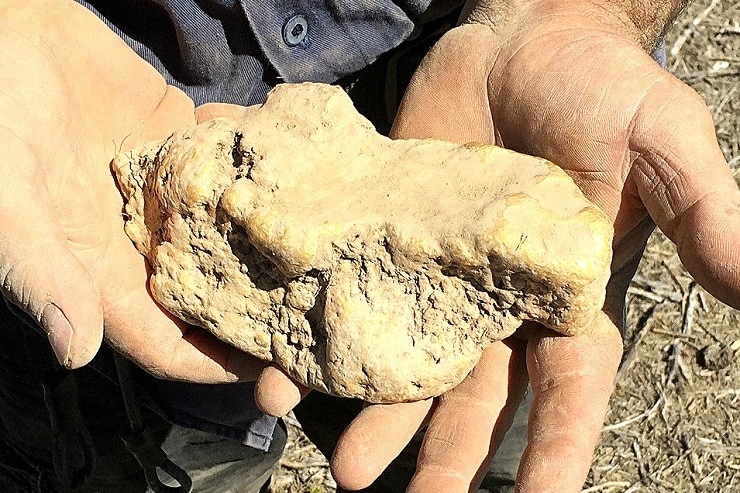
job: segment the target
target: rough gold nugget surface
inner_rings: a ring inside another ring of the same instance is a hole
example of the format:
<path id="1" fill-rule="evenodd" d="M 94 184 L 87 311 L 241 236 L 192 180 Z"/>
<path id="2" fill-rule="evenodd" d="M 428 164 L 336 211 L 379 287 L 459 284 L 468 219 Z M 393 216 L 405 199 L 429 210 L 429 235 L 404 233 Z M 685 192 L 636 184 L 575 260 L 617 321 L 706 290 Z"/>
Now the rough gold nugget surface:
<path id="1" fill-rule="evenodd" d="M 272 91 L 264 105 L 244 121 L 214 120 L 116 158 L 113 164 L 125 200 L 126 232 L 152 265 L 151 293 L 175 315 L 262 359 L 275 361 L 300 383 L 329 393 L 380 402 L 415 400 L 439 394 L 461 382 L 487 345 L 510 335 L 526 319 L 566 333 L 586 324 L 602 306 L 609 269 L 612 231 L 608 219 L 584 198 L 566 173 L 547 161 L 488 146 L 461 146 L 438 141 L 391 140 L 376 133 L 341 90 L 322 84 L 284 85 Z"/>

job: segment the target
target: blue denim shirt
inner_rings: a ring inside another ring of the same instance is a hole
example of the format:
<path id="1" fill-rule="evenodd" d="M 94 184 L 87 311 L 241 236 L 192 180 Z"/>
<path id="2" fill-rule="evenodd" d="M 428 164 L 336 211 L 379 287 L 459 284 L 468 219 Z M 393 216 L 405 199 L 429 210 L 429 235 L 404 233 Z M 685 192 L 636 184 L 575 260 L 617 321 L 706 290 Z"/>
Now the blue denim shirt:
<path id="1" fill-rule="evenodd" d="M 270 89 L 280 82 L 333 82 L 366 66 L 398 45 L 412 33 L 415 21 L 425 12 L 432 0 L 376 0 L 370 1 L 344 0 L 293 0 L 279 1 L 245 0 L 121 0 L 115 2 L 100 0 L 76 0 L 98 15 L 142 57 L 162 73 L 167 82 L 183 90 L 198 104 L 213 101 L 247 104 L 260 103 Z"/>
<path id="2" fill-rule="evenodd" d="M 365 67 L 409 37 L 415 27 L 415 22 L 428 8 L 432 0 L 376 0 L 370 1 L 344 0 L 288 0 L 282 1 L 224 0 L 76 0 L 92 11 L 165 77 L 166 81 L 187 93 L 197 105 L 217 101 L 249 105 L 262 102 L 268 91 L 278 83 L 307 81 L 334 82 Z M 155 401 L 153 405 L 173 423 L 221 435 L 264 450 L 269 447 L 276 419 L 260 413 L 253 400 L 252 383 L 214 386 L 162 381 L 143 376 L 139 383 Z"/>

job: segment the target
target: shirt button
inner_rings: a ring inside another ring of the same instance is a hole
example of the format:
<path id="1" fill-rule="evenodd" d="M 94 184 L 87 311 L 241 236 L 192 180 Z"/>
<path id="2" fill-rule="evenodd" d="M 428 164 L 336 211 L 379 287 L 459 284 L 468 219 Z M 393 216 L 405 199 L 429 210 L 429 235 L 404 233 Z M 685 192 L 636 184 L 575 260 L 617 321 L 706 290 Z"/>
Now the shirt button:
<path id="1" fill-rule="evenodd" d="M 308 30 L 308 23 L 306 19 L 303 15 L 295 15 L 286 21 L 283 27 L 282 35 L 285 43 L 289 46 L 293 47 L 301 43 L 306 37 Z"/>

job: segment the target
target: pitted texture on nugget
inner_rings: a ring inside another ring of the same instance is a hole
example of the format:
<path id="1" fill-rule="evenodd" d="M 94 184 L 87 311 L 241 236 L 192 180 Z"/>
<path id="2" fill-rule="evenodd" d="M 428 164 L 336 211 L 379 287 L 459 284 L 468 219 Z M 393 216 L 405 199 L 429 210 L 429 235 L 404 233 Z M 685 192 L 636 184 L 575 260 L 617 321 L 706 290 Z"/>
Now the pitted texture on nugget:
<path id="1" fill-rule="evenodd" d="M 214 120 L 116 158 L 113 164 L 126 204 L 126 232 L 152 265 L 151 292 L 168 311 L 257 357 L 279 363 L 296 381 L 325 392 L 379 402 L 414 400 L 440 394 L 463 380 L 487 345 L 511 335 L 523 320 L 533 320 L 566 334 L 587 325 L 602 306 L 609 269 L 612 229 L 604 214 L 586 200 L 566 173 L 547 161 L 484 145 L 461 146 L 439 141 L 391 140 L 376 133 L 372 125 L 355 111 L 349 98 L 340 89 L 320 84 L 282 85 L 274 90 L 263 105 L 244 121 Z"/>

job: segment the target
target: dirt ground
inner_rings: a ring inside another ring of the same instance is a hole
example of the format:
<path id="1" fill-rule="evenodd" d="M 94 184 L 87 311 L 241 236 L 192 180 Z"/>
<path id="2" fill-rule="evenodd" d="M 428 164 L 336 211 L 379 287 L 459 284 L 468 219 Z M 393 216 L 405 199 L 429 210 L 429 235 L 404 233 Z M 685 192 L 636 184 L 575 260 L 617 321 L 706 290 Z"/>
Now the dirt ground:
<path id="1" fill-rule="evenodd" d="M 651 239 L 637 275 L 632 284 L 628 301 L 628 330 L 625 341 L 625 355 L 611 406 L 594 460 L 587 492 L 740 492 L 740 426 L 740 362 L 736 356 L 740 347 L 740 313 L 721 304 L 697 285 L 682 267 L 672 243 L 657 231 Z M 666 40 L 669 69 L 704 97 L 714 117 L 719 141 L 726 158 L 740 179 L 740 4 L 735 0 L 700 0 L 691 5 L 677 21 Z"/>
<path id="2" fill-rule="evenodd" d="M 740 313 L 721 304 L 696 284 L 682 266 L 673 246 L 659 231 L 651 239 L 628 297 L 628 326 L 623 363 L 588 481 L 582 493 L 688 492 L 740 492 L 740 425 L 740 360 Z M 683 12 L 667 36 L 666 43 L 669 70 L 692 87 L 704 97 L 714 117 L 719 141 L 726 158 L 740 181 L 740 4 L 735 0 L 698 0 Z M 336 486 L 327 471 L 327 461 L 300 432 L 296 422 L 289 420 L 291 435 L 289 447 L 271 484 L 275 493 L 321 493 L 334 491 Z"/>

